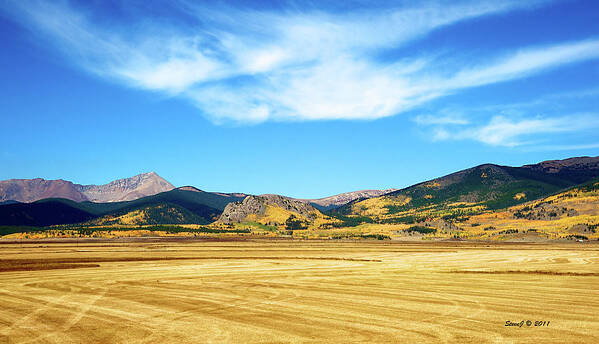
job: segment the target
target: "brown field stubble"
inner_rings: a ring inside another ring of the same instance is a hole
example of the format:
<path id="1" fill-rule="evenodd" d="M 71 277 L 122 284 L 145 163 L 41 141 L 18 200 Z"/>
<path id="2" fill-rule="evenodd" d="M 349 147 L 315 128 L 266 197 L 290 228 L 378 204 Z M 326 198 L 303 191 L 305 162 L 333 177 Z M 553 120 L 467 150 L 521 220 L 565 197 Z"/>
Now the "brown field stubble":
<path id="1" fill-rule="evenodd" d="M 122 242 L 78 244 L 59 241 L 55 243 L 0 244 L 0 343 L 228 343 L 376 343 L 401 342 L 498 343 L 599 342 L 599 245 L 581 244 L 522 244 L 337 242 L 250 241 L 236 242 Z M 524 322 L 523 326 L 505 326 L 506 322 Z M 549 326 L 534 326 L 536 321 L 549 321 Z"/>

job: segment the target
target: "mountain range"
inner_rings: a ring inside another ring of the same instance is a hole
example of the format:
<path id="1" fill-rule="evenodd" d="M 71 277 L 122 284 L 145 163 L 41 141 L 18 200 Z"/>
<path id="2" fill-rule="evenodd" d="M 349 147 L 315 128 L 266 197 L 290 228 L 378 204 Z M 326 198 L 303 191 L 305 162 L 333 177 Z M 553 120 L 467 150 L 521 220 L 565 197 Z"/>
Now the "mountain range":
<path id="1" fill-rule="evenodd" d="M 7 201 L 30 202 L 48 198 L 62 198 L 71 200 L 77 202 L 87 201 L 98 202 L 110 202 L 127 201 L 171 190 L 175 188 L 174 186 L 154 172 L 150 172 L 137 175 L 133 177 L 123 179 L 119 179 L 103 185 L 82 185 L 60 179 L 58 180 L 46 180 L 41 178 L 31 179 L 15 179 L 0 181 L 0 202 Z"/>
<path id="2" fill-rule="evenodd" d="M 47 181 L 42 179 L 1 181 L 0 187 L 0 226 L 45 226 L 63 224 L 79 224 L 83 226 L 130 226 L 166 224 L 208 224 L 228 228 L 240 226 L 272 231 L 284 229 L 315 229 L 322 230 L 370 225 L 375 226 L 393 225 L 397 226 L 424 225 L 444 231 L 463 230 L 459 223 L 488 213 L 499 212 L 546 198 L 583 185 L 592 185 L 599 177 L 599 157 L 580 157 L 561 160 L 554 160 L 518 167 L 484 164 L 401 189 L 355 191 L 318 199 L 296 199 L 279 195 L 249 195 L 241 193 L 206 192 L 191 186 L 177 188 L 153 172 L 115 181 L 104 185 L 81 185 L 62 180 Z M 572 216 L 578 211 L 573 208 L 554 209 L 549 205 L 545 213 L 531 217 L 550 219 L 552 213 L 558 216 Z M 585 214 L 594 214 L 587 191 Z"/>
<path id="3" fill-rule="evenodd" d="M 590 180 L 599 176 L 599 158 L 585 158 L 568 159 L 560 161 L 549 161 L 538 164 L 519 167 L 514 167 L 491 164 L 484 164 L 421 183 L 385 194 L 383 199 L 387 201 L 386 208 L 410 208 L 457 203 L 475 203 L 490 209 L 498 209 L 536 199 L 558 191 Z M 347 214 L 354 212 L 361 212 L 356 208 L 364 208 L 373 203 L 372 198 L 352 200 L 335 211 Z"/>
<path id="4" fill-rule="evenodd" d="M 88 201 L 95 202 L 111 202 L 128 201 L 176 189 L 173 185 L 154 172 L 140 174 L 129 178 L 119 179 L 103 185 L 83 185 L 64 180 L 46 180 L 41 178 L 29 179 L 13 179 L 0 181 L 0 204 L 13 202 L 32 202 L 49 198 L 62 198 L 78 202 Z M 321 210 L 328 210 L 347 203 L 355 199 L 375 197 L 397 189 L 388 189 L 386 190 L 360 190 L 317 199 L 296 199 L 303 202 L 309 203 Z M 216 192 L 216 194 L 237 196 L 242 198 L 249 195 L 242 193 L 225 194 Z M 186 186 L 179 189 L 197 191 L 196 187 Z"/>
<path id="5" fill-rule="evenodd" d="M 88 201 L 80 202 L 62 198 L 51 198 L 39 200 L 31 203 L 10 203 L 0 206 L 0 225 L 17 226 L 47 226 L 61 224 L 81 223 L 85 222 L 89 225 L 95 224 L 110 225 L 115 224 L 132 225 L 170 223 L 191 223 L 204 224 L 215 221 L 229 203 L 245 199 L 235 194 L 213 193 L 207 192 L 191 187 L 183 187 L 130 201 L 97 203 Z M 128 219 L 122 222 L 118 219 Z M 138 217 L 131 216 L 139 213 Z"/>

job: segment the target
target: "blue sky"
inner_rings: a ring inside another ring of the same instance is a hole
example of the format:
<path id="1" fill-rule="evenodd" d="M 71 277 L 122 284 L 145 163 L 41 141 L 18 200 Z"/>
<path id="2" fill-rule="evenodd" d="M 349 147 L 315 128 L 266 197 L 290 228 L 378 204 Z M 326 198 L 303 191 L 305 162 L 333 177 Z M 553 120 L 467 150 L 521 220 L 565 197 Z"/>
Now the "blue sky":
<path id="1" fill-rule="evenodd" d="M 27 178 L 65 179 L 85 184 L 96 184 L 153 170 L 177 186 L 192 185 L 211 191 L 283 194 L 296 197 L 320 197 L 358 189 L 402 187 L 485 162 L 514 165 L 599 153 L 599 1 L 345 1 L 229 2 L 161 1 L 48 1 L 10 0 L 0 3 L 0 117 L 3 129 L 0 138 L 0 179 Z"/>

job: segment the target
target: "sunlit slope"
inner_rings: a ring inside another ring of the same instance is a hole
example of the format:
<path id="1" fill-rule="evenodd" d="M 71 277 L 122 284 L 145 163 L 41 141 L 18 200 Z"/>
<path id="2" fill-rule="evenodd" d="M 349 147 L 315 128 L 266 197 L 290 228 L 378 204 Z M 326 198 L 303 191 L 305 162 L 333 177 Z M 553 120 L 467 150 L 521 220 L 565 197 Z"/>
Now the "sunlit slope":
<path id="1" fill-rule="evenodd" d="M 513 238 L 519 238 L 536 237 L 549 239 L 594 240 L 599 239 L 597 231 L 599 224 L 599 180 L 594 180 L 585 184 L 554 195 L 509 208 L 505 210 L 492 212 L 488 211 L 469 217 L 461 225 L 468 233 L 468 237 L 493 238 L 508 234 Z"/>
<path id="2" fill-rule="evenodd" d="M 456 203 L 479 204 L 491 209 L 499 209 L 551 194 L 562 189 L 575 184 L 570 181 L 559 178 L 540 172 L 517 168 L 487 164 L 472 168 L 419 184 L 373 199 L 353 202 L 339 209 L 338 213 L 347 214 L 368 214 L 379 215 L 392 214 L 407 209 Z"/>
<path id="3" fill-rule="evenodd" d="M 331 225 L 340 221 L 325 215 L 311 205 L 300 201 L 277 195 L 263 195 L 261 196 L 248 196 L 241 202 L 229 203 L 219 218 L 219 222 L 225 224 L 237 224 L 250 225 L 255 224 L 269 226 L 275 229 L 288 229 L 293 230 L 319 228 Z"/>
<path id="4" fill-rule="evenodd" d="M 354 232 L 373 234 L 383 234 L 404 239 L 468 239 L 501 240 L 583 240 L 596 238 L 597 215 L 599 211 L 596 192 L 599 171 L 597 158 L 583 157 L 556 161 L 549 161 L 521 167 L 510 167 L 486 164 L 422 183 L 375 198 L 354 201 L 329 213 L 339 219 Z"/>
<path id="5" fill-rule="evenodd" d="M 84 223 L 85 226 L 133 226 L 165 224 L 206 224 L 214 220 L 218 213 L 217 209 L 204 209 L 202 216 L 191 211 L 179 205 L 168 203 L 161 203 L 138 208 L 134 210 L 119 212 L 103 216 Z"/>
<path id="6" fill-rule="evenodd" d="M 395 212 L 389 209 L 389 205 L 399 207 L 405 205 L 408 199 L 397 196 L 387 196 L 354 203 L 355 215 L 347 215 L 346 218 L 363 220 L 356 221 L 351 229 L 353 232 L 370 234 L 384 234 L 395 238 L 415 240 L 428 239 L 518 240 L 533 241 L 558 240 L 599 240 L 599 178 L 590 182 L 538 199 L 503 209 L 490 209 L 481 203 L 458 202 L 409 208 L 405 208 Z M 364 221 L 365 217 L 371 221 Z"/>

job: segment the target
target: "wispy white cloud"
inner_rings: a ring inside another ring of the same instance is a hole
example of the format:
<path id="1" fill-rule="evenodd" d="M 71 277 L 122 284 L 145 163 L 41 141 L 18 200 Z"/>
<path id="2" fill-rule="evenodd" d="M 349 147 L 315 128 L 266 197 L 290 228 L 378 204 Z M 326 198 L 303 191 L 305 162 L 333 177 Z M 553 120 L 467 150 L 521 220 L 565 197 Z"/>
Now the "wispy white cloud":
<path id="1" fill-rule="evenodd" d="M 578 143 L 588 141 L 599 128 L 599 112 L 584 112 L 574 109 L 595 109 L 599 93 L 596 87 L 576 90 L 545 94 L 523 102 L 471 105 L 466 106 L 455 104 L 434 111 L 429 109 L 427 113 L 413 117 L 412 121 L 418 125 L 424 136 L 434 141 L 459 140 L 477 141 L 491 146 L 518 147 L 527 151 L 549 150 L 588 149 L 596 148 L 594 144 Z M 567 144 L 556 144 L 559 142 L 567 142 Z"/>
<path id="2" fill-rule="evenodd" d="M 414 118 L 413 117 L 413 121 L 419 125 L 425 125 L 423 126 L 434 125 L 465 125 L 471 122 L 463 116 L 459 114 L 454 113 L 452 114 L 428 115 L 419 115 Z"/>
<path id="3" fill-rule="evenodd" d="M 35 32 L 48 37 L 82 67 L 102 77 L 116 79 L 134 87 L 158 91 L 188 99 L 214 121 L 260 122 L 270 120 L 374 119 L 401 113 L 434 99 L 462 89 L 521 78 L 548 68 L 599 57 L 599 40 L 589 40 L 534 47 L 504 53 L 488 62 L 488 56 L 469 61 L 474 67 L 464 68 L 457 62 L 440 72 L 435 67 L 434 56 L 409 56 L 392 61 L 383 61 L 375 58 L 377 53 L 388 48 L 398 48 L 439 28 L 461 21 L 542 4 L 547 1 L 489 1 L 429 2 L 410 7 L 391 4 L 383 8 L 335 12 L 315 8 L 304 10 L 292 9 L 281 11 L 251 9 L 220 5 L 210 5 L 181 1 L 176 3 L 202 25 L 189 29 L 162 23 L 126 26 L 110 25 L 100 22 L 84 9 L 61 2 L 33 1 L 11 1 L 4 9 Z M 466 124 L 464 119 L 446 117 L 434 119 L 430 117 L 420 117 L 421 122 L 441 124 Z M 487 138 L 488 143 L 511 141 L 507 131 L 503 136 L 495 133 L 496 139 Z M 489 124 L 499 129 L 508 128 L 510 124 L 500 118 Z M 513 130 L 536 124 L 532 123 L 511 123 Z M 445 137 L 440 128 L 437 137 Z"/>
<path id="4" fill-rule="evenodd" d="M 448 140 L 472 140 L 495 146 L 502 146 L 511 147 L 544 143 L 534 139 L 535 135 L 542 134 L 570 133 L 573 132 L 596 130 L 599 128 L 599 114 L 578 114 L 566 116 L 526 118 L 514 119 L 503 116 L 493 116 L 489 122 L 479 125 L 475 125 L 462 129 L 449 128 L 442 126 L 433 127 L 434 139 L 439 141 Z"/>
<path id="5" fill-rule="evenodd" d="M 497 59 L 494 63 L 481 65 L 471 68 L 462 70 L 446 80 L 447 84 L 441 85 L 441 87 L 450 88 L 456 88 L 471 87 L 483 85 L 524 77 L 544 69 L 551 68 L 561 65 L 595 58 L 599 57 L 599 40 L 595 39 L 590 39 L 582 41 L 524 49 Z"/>

